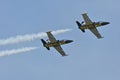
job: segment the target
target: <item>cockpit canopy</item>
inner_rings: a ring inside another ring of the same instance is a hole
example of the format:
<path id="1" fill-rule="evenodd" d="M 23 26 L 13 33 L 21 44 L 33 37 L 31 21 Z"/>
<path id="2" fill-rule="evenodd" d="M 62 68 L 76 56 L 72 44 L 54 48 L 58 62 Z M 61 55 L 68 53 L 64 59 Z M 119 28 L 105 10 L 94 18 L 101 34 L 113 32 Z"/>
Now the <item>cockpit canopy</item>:
<path id="1" fill-rule="evenodd" d="M 68 40 L 64 39 L 62 40 L 60 40 L 64 42 Z"/>
<path id="2" fill-rule="evenodd" d="M 103 23 L 103 21 L 99 21 L 95 23 L 101 23 L 99 24 Z"/>

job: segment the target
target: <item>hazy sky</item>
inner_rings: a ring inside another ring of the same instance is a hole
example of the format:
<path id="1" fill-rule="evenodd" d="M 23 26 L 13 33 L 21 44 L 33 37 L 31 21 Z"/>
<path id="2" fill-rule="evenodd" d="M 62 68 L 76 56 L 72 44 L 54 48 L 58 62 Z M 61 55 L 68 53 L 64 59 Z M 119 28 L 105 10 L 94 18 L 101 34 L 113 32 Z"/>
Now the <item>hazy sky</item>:
<path id="1" fill-rule="evenodd" d="M 36 39 L 32 41 L 6 45 L 0 45 L 0 51 L 15 49 L 17 49 L 25 47 L 40 47 L 37 49 L 29 52 L 25 52 L 20 54 L 11 55 L 11 56 L 0 57 L 0 80 L 120 80 L 120 28 L 119 23 L 120 19 L 120 1 L 118 0 L 91 0 L 93 1 L 85 0 L 31 0 L 0 0 L 0 39 L 6 39 L 10 37 L 14 37 L 18 35 L 32 34 L 34 33 L 45 32 L 51 30 L 67 29 L 72 29 L 72 31 L 71 31 L 57 35 L 54 36 L 58 39 L 69 39 L 74 40 L 74 42 L 70 44 L 64 45 L 62 47 L 64 50 L 69 56 L 65 57 L 61 57 L 61 56 L 55 49 L 51 48 L 51 51 L 47 51 L 42 45 L 40 39 Z M 75 22 L 76 20 L 83 21 L 81 14 L 85 12 L 87 12 L 92 21 L 109 21 L 110 23 L 111 24 L 98 28 L 98 29 L 101 34 L 105 38 L 101 39 L 97 39 L 89 30 L 86 30 L 86 33 L 82 33 L 78 28 Z"/>

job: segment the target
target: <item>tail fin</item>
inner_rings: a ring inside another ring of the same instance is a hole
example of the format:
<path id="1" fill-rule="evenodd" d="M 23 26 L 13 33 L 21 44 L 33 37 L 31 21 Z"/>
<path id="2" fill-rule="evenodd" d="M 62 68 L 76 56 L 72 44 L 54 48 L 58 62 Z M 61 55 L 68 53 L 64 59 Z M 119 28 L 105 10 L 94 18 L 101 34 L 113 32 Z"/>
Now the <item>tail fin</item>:
<path id="1" fill-rule="evenodd" d="M 43 44 L 43 46 L 47 48 L 47 50 L 50 50 L 50 48 L 45 45 L 47 44 L 45 40 L 41 39 L 41 40 Z"/>
<path id="2" fill-rule="evenodd" d="M 76 21 L 77 24 L 79 28 L 82 32 L 86 32 L 85 31 L 84 29 L 81 29 L 81 25 L 82 26 L 80 22 L 78 21 Z"/>

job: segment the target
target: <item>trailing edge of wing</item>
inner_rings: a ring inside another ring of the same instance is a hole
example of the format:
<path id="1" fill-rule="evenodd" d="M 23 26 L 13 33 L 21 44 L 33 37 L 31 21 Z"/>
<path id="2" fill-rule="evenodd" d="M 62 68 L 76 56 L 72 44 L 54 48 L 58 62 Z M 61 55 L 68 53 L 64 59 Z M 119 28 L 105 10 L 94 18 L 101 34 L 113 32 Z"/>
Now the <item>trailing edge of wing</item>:
<path id="1" fill-rule="evenodd" d="M 63 56 L 67 56 L 67 54 L 65 54 L 64 50 L 60 47 L 62 46 L 55 46 L 54 48 Z"/>
<path id="2" fill-rule="evenodd" d="M 96 28 L 92 28 L 94 29 L 89 29 L 98 39 L 103 38 L 99 32 Z"/>

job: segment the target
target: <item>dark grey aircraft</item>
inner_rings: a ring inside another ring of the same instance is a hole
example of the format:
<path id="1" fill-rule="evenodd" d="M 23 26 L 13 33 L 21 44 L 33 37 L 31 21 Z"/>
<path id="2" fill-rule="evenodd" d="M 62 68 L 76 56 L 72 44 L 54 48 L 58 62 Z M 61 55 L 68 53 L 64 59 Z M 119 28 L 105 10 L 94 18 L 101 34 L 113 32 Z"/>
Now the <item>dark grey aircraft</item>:
<path id="1" fill-rule="evenodd" d="M 41 40 L 43 44 L 43 46 L 47 48 L 47 50 L 50 50 L 50 47 L 54 47 L 62 56 L 67 56 L 67 55 L 63 50 L 61 47 L 61 45 L 66 44 L 73 42 L 73 40 L 56 40 L 54 36 L 52 35 L 51 31 L 47 32 L 46 32 L 48 37 L 50 41 L 48 42 L 44 41 L 46 40 L 41 39 Z"/>
<path id="2" fill-rule="evenodd" d="M 100 22 L 102 21 L 98 22 L 92 22 L 88 16 L 87 17 L 87 13 L 83 13 L 82 15 L 84 19 L 85 23 L 84 22 L 80 23 L 81 22 L 77 21 L 76 22 L 79 28 L 82 32 L 85 32 L 85 29 L 89 29 L 98 39 L 101 38 L 103 38 L 99 32 L 98 31 L 96 27 L 99 27 L 109 24 L 109 22 Z"/>

